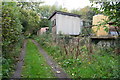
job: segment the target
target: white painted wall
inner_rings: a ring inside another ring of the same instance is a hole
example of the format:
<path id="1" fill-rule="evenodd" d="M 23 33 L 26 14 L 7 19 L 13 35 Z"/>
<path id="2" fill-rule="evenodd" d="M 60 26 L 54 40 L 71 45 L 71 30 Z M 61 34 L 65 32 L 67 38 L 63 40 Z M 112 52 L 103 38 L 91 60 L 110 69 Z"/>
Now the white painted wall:
<path id="1" fill-rule="evenodd" d="M 59 34 L 61 31 L 62 34 L 75 35 L 79 35 L 81 31 L 82 26 L 81 22 L 82 20 L 78 17 L 71 16 L 59 14 L 55 14 L 57 15 L 54 15 L 51 19 L 52 22 L 55 18 L 56 20 L 56 27 L 55 25 L 56 29 L 56 34 Z"/>

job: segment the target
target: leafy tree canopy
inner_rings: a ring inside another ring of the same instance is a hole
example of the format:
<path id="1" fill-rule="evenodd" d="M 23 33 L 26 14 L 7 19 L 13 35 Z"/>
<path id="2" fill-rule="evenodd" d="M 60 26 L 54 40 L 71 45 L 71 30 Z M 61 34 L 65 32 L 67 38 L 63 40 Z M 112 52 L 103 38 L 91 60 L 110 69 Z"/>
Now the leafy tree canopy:
<path id="1" fill-rule="evenodd" d="M 80 9 L 76 10 L 78 9 L 74 10 L 76 9 L 71 10 L 71 12 L 77 14 L 81 15 L 81 18 L 89 24 L 85 24 L 87 25 L 85 26 L 92 25 L 92 18 L 95 14 L 95 13 L 92 9 L 92 7 L 87 6 L 81 9 Z"/>
<path id="2" fill-rule="evenodd" d="M 105 22 L 106 24 L 110 22 L 112 22 L 114 27 L 115 27 L 116 30 L 119 36 L 120 36 L 120 32 L 119 34 L 120 30 L 120 1 L 113 1 L 115 2 L 111 1 L 105 1 L 107 2 L 103 1 L 105 2 L 102 1 L 90 0 L 93 4 L 91 5 L 97 5 L 95 4 L 99 5 L 99 8 L 94 8 L 94 11 L 98 12 L 96 13 L 101 13 L 107 16 L 108 16 L 109 20 Z"/>

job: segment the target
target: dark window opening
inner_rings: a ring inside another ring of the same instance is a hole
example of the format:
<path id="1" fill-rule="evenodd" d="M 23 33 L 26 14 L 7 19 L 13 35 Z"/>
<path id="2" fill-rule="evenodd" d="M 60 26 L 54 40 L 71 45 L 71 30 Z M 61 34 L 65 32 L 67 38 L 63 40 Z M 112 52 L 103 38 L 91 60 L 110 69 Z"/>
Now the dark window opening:
<path id="1" fill-rule="evenodd" d="M 52 22 L 52 25 L 53 27 L 56 26 L 56 20 L 55 18 Z"/>

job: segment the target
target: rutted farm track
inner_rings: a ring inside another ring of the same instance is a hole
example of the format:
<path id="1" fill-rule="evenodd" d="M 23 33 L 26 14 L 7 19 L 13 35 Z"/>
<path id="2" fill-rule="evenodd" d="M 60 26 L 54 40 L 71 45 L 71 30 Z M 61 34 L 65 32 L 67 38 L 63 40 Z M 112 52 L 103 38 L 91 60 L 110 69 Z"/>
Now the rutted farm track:
<path id="1" fill-rule="evenodd" d="M 39 67 L 43 66 L 41 67 L 45 67 L 47 66 L 50 70 L 50 71 L 47 69 L 42 68 L 38 68 L 38 69 L 42 69 L 40 70 L 36 70 L 39 71 L 40 71 L 43 69 L 43 72 L 48 72 L 48 73 L 52 74 L 52 72 L 54 76 L 53 77 L 53 78 L 57 77 L 55 78 L 68 78 L 68 76 L 60 66 L 58 66 L 58 64 L 48 55 L 46 51 L 44 51 L 36 41 L 32 40 L 25 40 L 23 46 L 22 45 L 22 50 L 20 55 L 19 60 L 16 66 L 16 69 L 12 78 L 28 78 L 32 78 L 32 76 L 30 77 L 29 73 L 31 71 L 31 68 L 29 70 L 29 67 L 36 68 Z M 50 76 L 51 77 L 47 76 L 49 77 L 45 76 L 47 77 L 43 76 L 41 77 L 41 74 L 37 74 L 37 78 L 50 78 L 52 77 Z M 38 58 L 39 59 L 35 61 L 34 59 L 32 60 L 33 59 L 28 57 L 30 56 L 32 57 L 34 56 L 36 55 L 39 57 L 35 57 Z M 28 52 L 28 43 L 30 47 L 31 45 L 31 48 Z M 34 73 L 38 73 L 40 72 L 33 72 L 31 75 L 34 75 Z M 30 51 L 34 52 L 32 53 L 34 54 L 27 53 Z M 32 62 L 33 60 L 35 62 L 33 65 Z M 37 67 L 33 66 L 35 65 L 39 65 Z M 46 75 L 47 74 L 43 73 L 42 75 Z M 33 45 L 35 48 L 35 49 L 32 47 Z M 28 73 L 27 73 L 25 72 L 29 72 Z M 26 66 L 26 70 L 25 68 Z M 26 71 L 24 71 L 25 69 Z M 35 76 L 34 78 L 36 78 Z M 38 52 L 35 52 L 36 51 Z M 43 62 L 40 62 L 41 61 Z"/>

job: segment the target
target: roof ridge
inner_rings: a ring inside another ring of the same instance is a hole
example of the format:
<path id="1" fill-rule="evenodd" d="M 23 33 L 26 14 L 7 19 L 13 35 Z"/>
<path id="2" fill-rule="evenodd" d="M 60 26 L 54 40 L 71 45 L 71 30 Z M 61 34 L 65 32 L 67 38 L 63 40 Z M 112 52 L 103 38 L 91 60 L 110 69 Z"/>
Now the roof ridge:
<path id="1" fill-rule="evenodd" d="M 76 14 L 67 12 L 59 11 L 55 10 L 53 13 L 48 19 L 49 20 L 56 14 L 58 13 L 59 14 L 71 16 L 77 17 L 81 17 L 81 15 Z"/>

